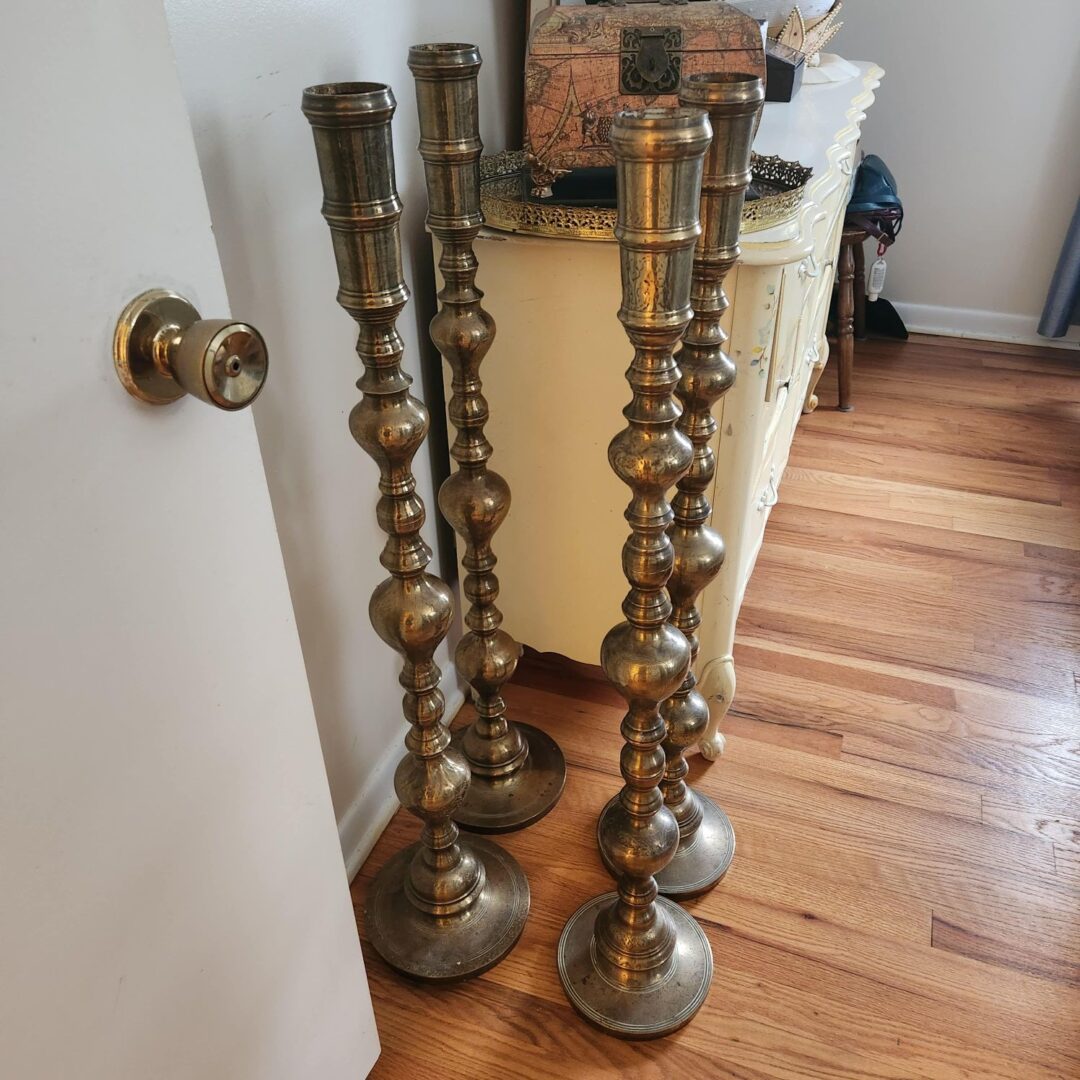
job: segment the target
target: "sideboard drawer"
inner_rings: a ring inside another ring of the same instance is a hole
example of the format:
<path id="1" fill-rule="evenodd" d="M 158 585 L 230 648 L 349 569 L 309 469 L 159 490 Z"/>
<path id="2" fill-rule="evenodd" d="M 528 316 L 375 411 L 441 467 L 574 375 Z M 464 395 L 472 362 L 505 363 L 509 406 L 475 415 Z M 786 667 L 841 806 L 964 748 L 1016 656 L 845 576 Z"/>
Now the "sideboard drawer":
<path id="1" fill-rule="evenodd" d="M 740 563 L 738 569 L 738 594 L 740 601 L 751 576 L 763 539 L 764 531 L 772 508 L 779 501 L 779 488 L 783 467 L 774 457 L 766 458 L 751 491 L 752 504 L 747 511 L 747 528 L 740 554 Z"/>
<path id="2" fill-rule="evenodd" d="M 793 370 L 795 339 L 801 312 L 804 307 L 812 283 L 819 273 L 813 254 L 799 261 L 782 267 L 778 297 L 777 327 L 773 342 L 772 356 L 766 388 L 765 400 L 771 405 L 775 404 L 780 388 L 790 383 Z"/>
<path id="3" fill-rule="evenodd" d="M 780 388 L 777 393 L 765 432 L 765 436 L 762 460 L 767 463 L 774 458 L 777 447 L 777 443 L 787 425 L 786 420 L 788 413 L 787 405 L 791 390 L 791 384 L 789 379 Z"/>
<path id="4" fill-rule="evenodd" d="M 779 501 L 779 489 L 789 454 L 793 434 L 800 415 L 802 398 L 798 390 L 799 378 L 793 378 L 791 382 L 783 386 L 778 393 L 775 414 L 770 418 L 761 466 L 754 483 L 749 490 L 751 503 L 745 510 L 751 523 L 744 543 L 740 568 L 740 596 L 750 576 L 760 548 L 765 527 L 772 509 Z"/>

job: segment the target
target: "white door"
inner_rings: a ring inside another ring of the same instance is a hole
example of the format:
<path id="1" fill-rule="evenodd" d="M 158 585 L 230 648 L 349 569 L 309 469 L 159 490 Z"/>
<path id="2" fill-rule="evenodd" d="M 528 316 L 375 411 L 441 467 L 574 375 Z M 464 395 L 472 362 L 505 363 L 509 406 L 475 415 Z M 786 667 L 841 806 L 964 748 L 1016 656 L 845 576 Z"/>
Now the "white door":
<path id="1" fill-rule="evenodd" d="M 114 374 L 111 351 L 114 322 L 128 299 L 153 286 L 186 294 L 207 318 L 230 314 L 160 0 L 14 0 L 5 5 L 0 60 L 0 544 L 0 1074 L 13 1080 L 354 1080 L 365 1075 L 379 1052 L 370 1002 L 287 585 L 250 412 L 221 412 L 193 398 L 157 408 L 130 398 Z"/>

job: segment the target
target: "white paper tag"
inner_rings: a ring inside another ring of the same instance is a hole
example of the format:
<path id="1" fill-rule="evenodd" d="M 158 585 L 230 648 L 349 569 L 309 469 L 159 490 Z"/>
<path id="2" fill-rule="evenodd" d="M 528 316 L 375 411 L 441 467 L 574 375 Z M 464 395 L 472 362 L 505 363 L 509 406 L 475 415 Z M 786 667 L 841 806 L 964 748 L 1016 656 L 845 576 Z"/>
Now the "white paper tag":
<path id="1" fill-rule="evenodd" d="M 871 267 L 868 275 L 867 292 L 868 301 L 874 302 L 878 299 L 883 289 L 886 277 L 886 260 L 882 257 L 878 257 Z"/>

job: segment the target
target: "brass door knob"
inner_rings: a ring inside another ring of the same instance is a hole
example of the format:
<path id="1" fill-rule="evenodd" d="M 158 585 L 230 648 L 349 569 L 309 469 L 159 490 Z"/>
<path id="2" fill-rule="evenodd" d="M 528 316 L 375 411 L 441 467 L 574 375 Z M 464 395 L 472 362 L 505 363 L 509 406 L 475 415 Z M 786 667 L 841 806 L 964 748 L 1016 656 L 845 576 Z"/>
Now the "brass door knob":
<path id="1" fill-rule="evenodd" d="M 133 299 L 125 308 L 118 321 L 114 338 L 114 363 L 121 382 L 132 395 L 150 404 L 168 404 L 187 394 L 223 410 L 239 410 L 249 405 L 263 388 L 269 361 L 266 344 L 258 330 L 248 324 L 226 319 L 204 320 L 188 300 L 167 290 L 150 290 Z"/>

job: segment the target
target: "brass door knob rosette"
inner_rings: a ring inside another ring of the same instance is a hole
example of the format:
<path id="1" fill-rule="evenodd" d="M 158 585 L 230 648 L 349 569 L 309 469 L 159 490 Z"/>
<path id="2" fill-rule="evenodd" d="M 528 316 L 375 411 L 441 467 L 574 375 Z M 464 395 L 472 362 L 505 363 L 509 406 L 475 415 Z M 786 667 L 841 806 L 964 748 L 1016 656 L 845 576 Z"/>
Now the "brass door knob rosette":
<path id="1" fill-rule="evenodd" d="M 114 336 L 114 364 L 122 385 L 135 397 L 150 404 L 169 404 L 189 394 L 219 409 L 233 411 L 250 406 L 264 385 L 268 368 L 268 349 L 259 331 L 247 323 L 224 319 L 202 319 L 194 306 L 181 295 L 158 288 L 139 295 L 126 306 L 118 321 Z"/>

